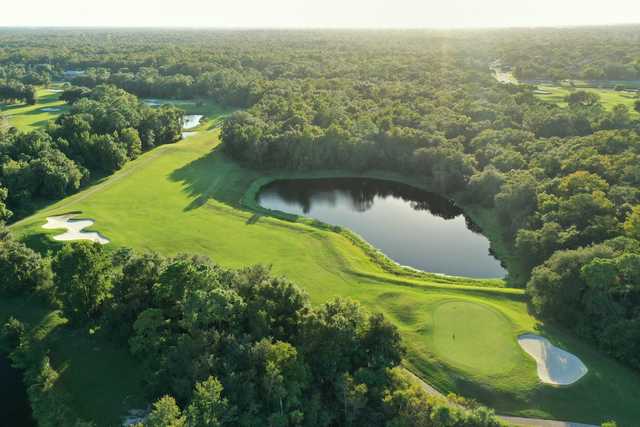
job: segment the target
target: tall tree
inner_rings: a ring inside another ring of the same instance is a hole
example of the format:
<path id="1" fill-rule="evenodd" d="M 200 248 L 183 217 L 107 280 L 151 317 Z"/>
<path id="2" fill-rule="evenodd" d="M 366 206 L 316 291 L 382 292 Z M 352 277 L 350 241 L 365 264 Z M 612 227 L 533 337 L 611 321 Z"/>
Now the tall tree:
<path id="1" fill-rule="evenodd" d="M 96 317 L 103 303 L 110 295 L 112 273 L 110 257 L 100 244 L 85 241 L 67 244 L 58 252 L 53 261 L 52 266 L 55 277 L 55 284 L 57 296 L 62 303 L 65 314 L 75 321 L 85 321 Z"/>

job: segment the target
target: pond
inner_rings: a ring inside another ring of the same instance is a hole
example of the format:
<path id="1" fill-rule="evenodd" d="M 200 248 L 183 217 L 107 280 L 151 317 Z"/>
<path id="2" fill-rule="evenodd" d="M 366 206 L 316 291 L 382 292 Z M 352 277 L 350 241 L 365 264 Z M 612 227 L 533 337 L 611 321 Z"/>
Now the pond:
<path id="1" fill-rule="evenodd" d="M 3 420 L 0 424 L 15 427 L 35 427 L 36 425 L 31 415 L 31 410 L 26 391 L 22 378 L 22 373 L 18 370 L 12 367 L 9 360 L 4 354 L 0 354 L 0 420 Z"/>
<path id="2" fill-rule="evenodd" d="M 351 178 L 334 178 L 330 179 L 277 180 L 263 188 L 258 195 L 258 203 L 265 208 L 313 218 L 329 224 L 346 227 L 357 233 L 387 256 L 400 264 L 425 271 L 452 275 L 485 278 L 502 278 L 506 273 L 499 261 L 491 255 L 489 241 L 462 211 L 450 201 L 437 195 L 400 183 L 373 179 Z"/>
<path id="3" fill-rule="evenodd" d="M 184 116 L 183 117 L 183 129 L 191 129 L 197 127 L 200 123 L 201 118 L 202 120 L 203 115 L 186 115 Z"/>

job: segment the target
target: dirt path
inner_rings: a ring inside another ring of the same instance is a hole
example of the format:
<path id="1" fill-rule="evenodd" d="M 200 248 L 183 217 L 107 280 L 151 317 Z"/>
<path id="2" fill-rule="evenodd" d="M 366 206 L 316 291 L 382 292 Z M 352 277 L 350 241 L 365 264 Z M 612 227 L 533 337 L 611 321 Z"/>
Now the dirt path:
<path id="1" fill-rule="evenodd" d="M 597 425 L 569 422 L 550 420 L 530 418 L 496 415 L 502 420 L 506 422 L 510 425 L 528 427 L 532 426 L 539 427 L 599 427 Z M 410 370 L 405 369 L 406 372 L 419 383 L 428 394 L 446 398 L 446 396 L 414 374 Z"/>

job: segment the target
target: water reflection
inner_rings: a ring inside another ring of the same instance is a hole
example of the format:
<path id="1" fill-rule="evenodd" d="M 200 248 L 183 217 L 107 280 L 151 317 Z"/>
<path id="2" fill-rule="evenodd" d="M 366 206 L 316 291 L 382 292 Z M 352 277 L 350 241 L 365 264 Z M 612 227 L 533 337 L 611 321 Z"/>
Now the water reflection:
<path id="1" fill-rule="evenodd" d="M 355 231 L 391 258 L 402 264 L 429 271 L 447 274 L 480 277 L 503 277 L 505 272 L 498 261 L 489 253 L 489 243 L 480 230 L 451 200 L 406 185 L 389 181 L 353 178 L 333 179 L 291 180 L 276 181 L 262 189 L 258 197 L 258 203 L 267 208 L 311 217 L 330 224 L 345 226 Z"/>

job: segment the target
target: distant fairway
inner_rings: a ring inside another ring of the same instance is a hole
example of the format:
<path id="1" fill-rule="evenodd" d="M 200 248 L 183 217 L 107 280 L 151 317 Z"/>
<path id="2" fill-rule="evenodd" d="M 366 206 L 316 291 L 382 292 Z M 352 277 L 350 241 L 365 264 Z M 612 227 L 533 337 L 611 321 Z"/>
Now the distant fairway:
<path id="1" fill-rule="evenodd" d="M 9 105 L 0 103 L 0 114 L 7 117 L 10 126 L 13 126 L 23 131 L 28 131 L 45 127 L 49 121 L 54 119 L 69 108 L 64 101 L 59 100 L 60 93 L 51 91 L 51 89 L 39 88 L 36 94 L 38 102 L 34 105 L 17 104 Z"/>
<path id="2" fill-rule="evenodd" d="M 520 360 L 520 352 L 512 333 L 513 329 L 508 319 L 503 315 L 485 305 L 462 301 L 449 301 L 437 306 L 433 314 L 433 331 L 431 335 L 435 352 L 441 360 L 458 368 L 472 371 L 479 375 L 487 375 L 504 374 L 515 368 Z"/>
<path id="3" fill-rule="evenodd" d="M 568 106 L 564 98 L 574 90 L 583 90 L 596 93 L 600 96 L 600 101 L 606 110 L 611 110 L 615 105 L 622 104 L 628 107 L 632 116 L 638 116 L 638 114 L 634 109 L 634 103 L 637 98 L 637 93 L 628 91 L 618 91 L 610 89 L 586 86 L 579 86 L 572 88 L 568 86 L 543 84 L 538 85 L 539 91 L 535 94 L 539 99 L 556 104 L 562 107 Z"/>
<path id="4" fill-rule="evenodd" d="M 538 88 L 534 93 L 538 99 L 564 107 L 568 106 L 564 98 L 574 90 L 583 90 L 595 93 L 600 96 L 600 101 L 606 110 L 610 110 L 616 105 L 621 104 L 628 107 L 632 116 L 636 117 L 640 114 L 634 110 L 634 104 L 637 99 L 640 99 L 640 93 L 636 91 L 626 90 L 615 91 L 613 87 L 618 84 L 626 88 L 640 89 L 640 81 L 601 81 L 603 87 L 595 86 L 596 82 L 592 82 L 573 80 L 573 87 L 565 81 L 553 84 L 549 83 L 537 83 L 534 81 L 522 81 L 521 83 L 533 85 Z M 492 69 L 493 75 L 496 80 L 502 83 L 520 84 L 518 81 L 511 72 L 503 72 L 498 69 Z"/>
<path id="5" fill-rule="evenodd" d="M 47 248 L 61 244 L 50 238 L 59 232 L 42 228 L 47 216 L 81 210 L 81 216 L 95 220 L 91 229 L 99 232 L 112 241 L 105 248 L 128 246 L 142 251 L 153 250 L 169 255 L 184 252 L 204 254 L 223 265 L 235 267 L 258 263 L 271 265 L 274 273 L 287 275 L 309 293 L 312 303 L 318 304 L 337 296 L 358 300 L 369 312 L 382 312 L 399 328 L 408 351 L 405 364 L 415 373 L 443 391 L 455 391 L 493 406 L 499 413 L 599 422 L 602 414 L 621 414 L 619 420 L 640 419 L 640 407 L 633 404 L 640 399 L 640 376 L 612 361 L 578 340 L 540 324 L 528 313 L 522 290 L 487 287 L 485 282 L 436 276 L 416 277 L 389 273 L 347 235 L 312 226 L 310 221 L 285 221 L 248 208 L 241 202 L 258 179 L 265 179 L 264 174 L 241 166 L 227 157 L 219 145 L 219 130 L 211 130 L 220 112 L 209 106 L 209 120 L 199 126 L 199 133 L 177 144 L 162 146 L 144 154 L 110 177 L 46 208 L 12 226 L 13 232 L 34 247 Z M 56 366 L 64 366 L 63 380 L 89 418 L 112 421 L 141 397 L 124 401 L 110 395 L 110 405 L 106 408 L 93 392 L 87 393 L 85 372 L 95 354 L 92 348 L 110 346 L 76 330 L 77 352 L 66 347 L 55 349 L 52 355 Z M 577 384 L 565 389 L 541 385 L 536 374 L 536 364 L 516 343 L 517 336 L 526 332 L 540 333 L 580 357 L 591 372 Z M 108 381 L 101 390 L 127 390 L 132 380 L 119 373 L 135 371 L 135 363 L 119 353 L 113 364 L 104 363 L 93 381 Z M 59 341 L 63 345 L 71 336 Z"/>

